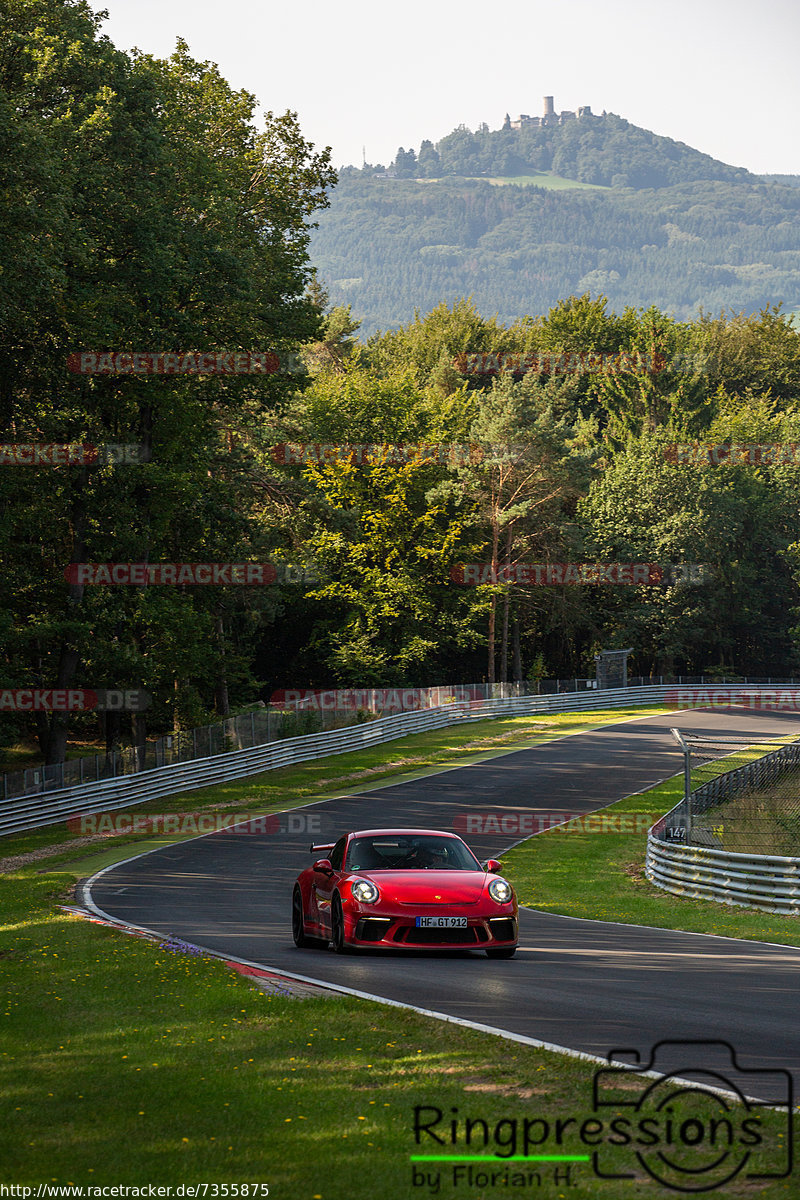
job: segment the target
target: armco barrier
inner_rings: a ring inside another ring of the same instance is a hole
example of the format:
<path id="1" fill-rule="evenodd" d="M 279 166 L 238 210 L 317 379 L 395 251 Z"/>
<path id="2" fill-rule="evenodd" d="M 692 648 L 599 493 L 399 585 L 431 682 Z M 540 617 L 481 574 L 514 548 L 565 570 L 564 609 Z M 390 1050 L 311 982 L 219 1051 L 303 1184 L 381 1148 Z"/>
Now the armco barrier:
<path id="1" fill-rule="evenodd" d="M 725 904 L 752 907 L 786 915 L 800 914 L 800 858 L 728 851 L 722 849 L 662 840 L 663 831 L 672 824 L 682 824 L 685 800 L 681 800 L 671 811 L 657 821 L 648 834 L 645 874 L 656 886 L 680 896 L 717 901 Z M 705 814 L 717 804 L 758 786 L 769 786 L 783 773 L 796 765 L 800 756 L 800 743 L 790 743 L 736 769 L 716 776 L 691 793 L 693 815 Z"/>
<path id="2" fill-rule="evenodd" d="M 717 901 L 727 904 L 761 908 L 765 911 L 789 915 L 800 914 L 800 858 L 749 854 L 663 842 L 649 834 L 647 846 L 646 876 L 656 885 L 679 896 Z"/>
<path id="3" fill-rule="evenodd" d="M 419 712 L 402 713 L 344 729 L 286 739 L 207 758 L 179 763 L 72 788 L 8 800 L 0 804 L 0 835 L 42 827 L 78 814 L 112 810 L 207 786 L 322 757 L 352 751 L 418 732 L 440 728 L 465 720 L 611 708 L 657 703 L 676 688 L 674 684 L 528 696 L 499 700 L 462 701 Z M 747 692 L 760 692 L 761 688 L 749 684 Z M 708 684 L 694 690 L 708 693 Z M 683 685 L 682 694 L 694 689 Z"/>
<path id="4" fill-rule="evenodd" d="M 418 713 L 399 714 L 342 730 L 301 736 L 199 760 L 193 760 L 84 786 L 5 802 L 0 809 L 0 834 L 36 828 L 79 814 L 112 810 L 243 777 L 317 758 L 363 748 L 420 731 L 443 727 L 468 714 L 469 705 L 460 704 Z"/>

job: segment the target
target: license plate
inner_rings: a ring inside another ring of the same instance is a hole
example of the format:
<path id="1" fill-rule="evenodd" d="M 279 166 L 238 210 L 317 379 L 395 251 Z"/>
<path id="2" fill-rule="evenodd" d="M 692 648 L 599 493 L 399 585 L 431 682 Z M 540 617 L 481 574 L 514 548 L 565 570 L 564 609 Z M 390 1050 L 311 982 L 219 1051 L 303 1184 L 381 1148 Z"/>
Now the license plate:
<path id="1" fill-rule="evenodd" d="M 463 916 L 416 916 L 416 928 L 462 928 L 467 926 L 467 918 Z"/>

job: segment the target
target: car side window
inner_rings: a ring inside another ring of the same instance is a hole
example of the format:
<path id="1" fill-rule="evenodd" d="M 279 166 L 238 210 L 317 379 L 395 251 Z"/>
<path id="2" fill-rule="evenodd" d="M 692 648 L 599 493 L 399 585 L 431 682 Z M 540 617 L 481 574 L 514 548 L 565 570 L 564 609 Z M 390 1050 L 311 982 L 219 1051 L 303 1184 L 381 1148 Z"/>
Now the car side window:
<path id="1" fill-rule="evenodd" d="M 341 870 L 346 842 L 346 836 L 342 836 L 336 844 L 331 852 L 329 859 L 334 870 Z"/>

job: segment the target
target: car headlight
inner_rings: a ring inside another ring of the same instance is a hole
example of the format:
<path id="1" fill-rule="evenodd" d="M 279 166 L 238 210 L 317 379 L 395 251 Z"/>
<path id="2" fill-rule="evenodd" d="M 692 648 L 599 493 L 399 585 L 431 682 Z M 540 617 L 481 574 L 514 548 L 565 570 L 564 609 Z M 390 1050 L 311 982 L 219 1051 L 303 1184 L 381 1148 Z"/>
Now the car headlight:
<path id="1" fill-rule="evenodd" d="M 513 894 L 511 886 L 504 879 L 496 878 L 491 881 L 488 886 L 488 891 L 493 900 L 499 903 L 506 903 L 511 900 Z"/>
<path id="2" fill-rule="evenodd" d="M 370 904 L 375 903 L 379 897 L 379 892 L 375 884 L 368 880 L 360 879 L 355 882 L 352 886 L 352 894 L 359 902 Z"/>

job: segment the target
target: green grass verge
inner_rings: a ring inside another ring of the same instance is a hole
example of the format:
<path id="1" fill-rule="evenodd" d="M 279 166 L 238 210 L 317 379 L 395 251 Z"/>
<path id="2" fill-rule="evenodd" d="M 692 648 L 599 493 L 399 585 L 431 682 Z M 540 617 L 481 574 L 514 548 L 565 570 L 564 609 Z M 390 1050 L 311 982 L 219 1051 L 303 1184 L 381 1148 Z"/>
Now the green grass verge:
<path id="1" fill-rule="evenodd" d="M 503 856 L 503 872 L 514 885 L 520 904 L 554 913 L 589 919 L 627 923 L 796 945 L 800 945 L 800 920 L 741 907 L 675 896 L 653 885 L 644 877 L 646 834 L 567 832 L 551 829 L 532 838 Z M 603 810 L 603 814 L 667 813 L 683 796 L 683 773 L 645 792 L 623 799 Z M 724 760 L 702 767 L 702 779 L 727 770 Z M 755 758 L 766 751 L 753 747 L 748 757 Z M 748 755 L 736 754 L 737 767 Z"/>
<path id="2" fill-rule="evenodd" d="M 548 173 L 533 173 L 535 174 L 505 177 L 487 177 L 486 181 L 496 185 L 534 186 L 556 190 L 581 189 L 596 190 L 613 190 L 603 185 L 594 185 Z"/>
<path id="3" fill-rule="evenodd" d="M 567 1164 L 511 1164 L 510 1171 L 538 1171 L 541 1187 L 453 1185 L 453 1164 L 411 1164 L 411 1154 L 486 1153 L 477 1130 L 468 1146 L 464 1137 L 464 1117 L 483 1120 L 497 1135 L 487 1149 L 507 1154 L 529 1118 L 533 1153 L 592 1154 L 597 1126 L 580 1127 L 592 1119 L 592 1065 L 393 1008 L 349 998 L 295 1000 L 263 994 L 219 961 L 172 953 L 150 942 L 81 920 L 54 908 L 72 886 L 68 873 L 37 877 L 29 870 L 0 878 L 3 1000 L 0 1010 L 1 1175 L 4 1183 L 90 1186 L 267 1183 L 270 1197 L 291 1200 L 349 1200 L 363 1193 L 390 1200 L 432 1194 L 413 1182 L 412 1171 L 441 1174 L 437 1195 L 478 1200 L 511 1194 L 608 1199 L 661 1195 L 626 1149 L 603 1149 L 603 1166 L 636 1171 L 636 1181 L 598 1181 L 586 1161 Z M 440 1145 L 428 1136 L 416 1145 L 412 1129 L 416 1106 L 425 1107 L 425 1124 L 441 1110 L 440 1134 L 456 1110 L 460 1123 L 457 1144 Z M 785 1120 L 767 1113 L 764 1135 L 778 1147 Z M 753 1184 L 746 1180 L 729 1183 L 725 1196 L 751 1196 Z M 787 1196 L 784 1183 L 758 1188 L 760 1196 Z M 476 958 L 473 970 L 498 976 L 498 966 Z M 689 1115 L 689 1108 L 677 1101 L 672 1120 Z M 643 1085 L 625 1081 L 635 1099 Z M 774 1148 L 766 1169 L 775 1169 Z"/>

